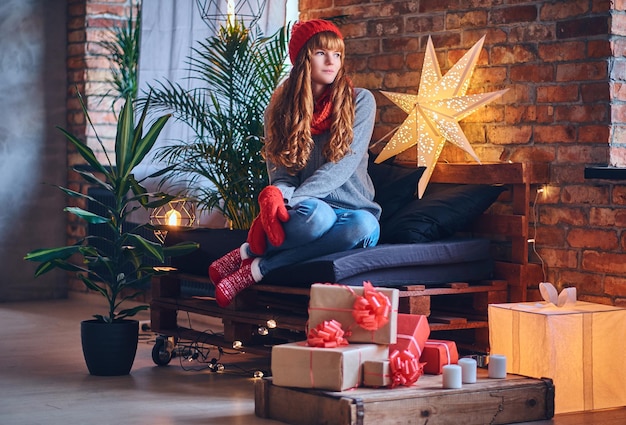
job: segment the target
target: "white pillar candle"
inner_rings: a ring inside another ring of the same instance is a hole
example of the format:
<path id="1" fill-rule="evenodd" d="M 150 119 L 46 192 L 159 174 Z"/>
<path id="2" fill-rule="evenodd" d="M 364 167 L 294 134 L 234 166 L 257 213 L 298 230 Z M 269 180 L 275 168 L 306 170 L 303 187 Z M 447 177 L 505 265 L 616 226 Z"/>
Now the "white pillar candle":
<path id="1" fill-rule="evenodd" d="M 477 363 L 475 359 L 469 358 L 460 358 L 458 364 L 462 370 L 462 384 L 469 383 L 476 383 L 477 367 Z"/>
<path id="2" fill-rule="evenodd" d="M 444 365 L 443 368 L 443 388 L 452 389 L 458 389 L 462 387 L 462 371 L 461 366 L 455 365 Z"/>
<path id="3" fill-rule="evenodd" d="M 506 362 L 506 357 L 503 355 L 494 354 L 489 356 L 488 373 L 489 378 L 493 378 L 500 379 L 506 378 L 507 373 L 506 370 L 507 369 Z"/>

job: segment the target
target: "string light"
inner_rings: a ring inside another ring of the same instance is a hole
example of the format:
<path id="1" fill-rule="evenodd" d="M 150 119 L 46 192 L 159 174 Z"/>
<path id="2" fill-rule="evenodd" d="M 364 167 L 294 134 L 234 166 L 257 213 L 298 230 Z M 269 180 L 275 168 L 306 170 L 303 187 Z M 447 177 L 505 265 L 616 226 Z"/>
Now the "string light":
<path id="1" fill-rule="evenodd" d="M 269 333 L 269 332 L 268 328 L 264 326 L 260 326 L 257 331 L 259 335 L 263 336 L 267 336 Z"/>
<path id="2" fill-rule="evenodd" d="M 232 348 L 238 350 L 242 348 L 243 346 L 243 345 L 242 341 L 238 340 L 234 340 L 232 344 Z"/>
<path id="3" fill-rule="evenodd" d="M 540 194 L 543 194 L 547 192 L 547 186 L 544 186 L 537 189 L 534 201 L 532 206 L 534 218 L 533 225 L 533 233 L 532 237 L 528 239 L 528 243 L 530 243 L 532 248 L 533 253 L 535 254 L 541 263 L 543 278 L 543 282 L 547 281 L 547 275 L 546 266 L 544 261 L 542 257 L 539 253 L 536 248 L 536 242 L 537 230 L 539 219 L 539 209 L 537 204 Z"/>
<path id="4" fill-rule="evenodd" d="M 273 329 L 277 327 L 277 323 L 274 319 L 271 319 L 267 320 L 266 324 L 268 328 Z"/>
<path id="5" fill-rule="evenodd" d="M 258 370 L 256 371 L 255 371 L 253 375 L 255 379 L 258 379 L 263 378 L 264 374 L 262 371 Z"/>

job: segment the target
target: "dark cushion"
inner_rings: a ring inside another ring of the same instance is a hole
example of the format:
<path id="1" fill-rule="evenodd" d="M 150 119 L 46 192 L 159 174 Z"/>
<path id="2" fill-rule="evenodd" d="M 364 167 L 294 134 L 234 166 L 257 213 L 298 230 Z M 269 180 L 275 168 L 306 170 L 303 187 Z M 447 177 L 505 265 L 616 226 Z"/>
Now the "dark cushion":
<path id="1" fill-rule="evenodd" d="M 374 200 L 382 207 L 382 211 L 380 220 L 383 221 L 389 218 L 401 208 L 414 199 L 418 182 L 424 172 L 426 167 L 411 168 L 398 166 L 385 162 L 377 164 L 370 160 L 368 168 L 368 172 L 375 188 L 375 196 Z"/>
<path id="2" fill-rule="evenodd" d="M 381 243 L 413 243 L 433 241 L 449 237 L 460 231 L 466 230 L 471 223 L 481 214 L 492 205 L 501 193 L 505 190 L 505 186 L 478 185 L 474 184 L 460 185 L 438 184 L 430 184 L 421 199 L 414 199 L 402 207 L 389 219 L 381 222 Z"/>
<path id="3" fill-rule="evenodd" d="M 291 286 L 308 286 L 314 283 L 332 282 L 359 286 L 365 279 L 377 286 L 402 286 L 408 283 L 417 284 L 430 284 L 487 279 L 491 277 L 493 266 L 490 253 L 490 240 L 480 238 L 451 238 L 445 240 L 422 243 L 400 244 L 384 244 L 366 248 L 359 248 L 327 255 L 284 267 L 270 272 L 265 276 L 261 283 Z"/>

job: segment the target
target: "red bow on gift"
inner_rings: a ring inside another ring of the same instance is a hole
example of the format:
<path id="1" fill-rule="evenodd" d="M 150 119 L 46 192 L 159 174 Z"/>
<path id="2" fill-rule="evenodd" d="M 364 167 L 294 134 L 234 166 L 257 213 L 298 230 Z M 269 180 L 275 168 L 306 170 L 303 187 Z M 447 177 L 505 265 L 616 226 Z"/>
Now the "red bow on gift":
<path id="1" fill-rule="evenodd" d="M 348 345 L 348 341 L 344 337 L 344 332 L 339 322 L 335 320 L 328 321 L 324 321 L 319 324 L 313 329 L 310 330 L 307 337 L 307 344 L 312 347 L 333 348 L 344 345 Z"/>
<path id="2" fill-rule="evenodd" d="M 423 363 L 420 364 L 417 357 L 408 350 L 394 350 L 389 357 L 392 378 L 391 389 L 399 385 L 405 386 L 409 386 L 416 382 L 423 373 Z"/>
<path id="3" fill-rule="evenodd" d="M 388 323 L 390 314 L 392 307 L 390 299 L 385 295 L 377 291 L 369 281 L 363 281 L 363 295 L 358 297 L 354 303 L 352 314 L 358 325 L 364 329 L 371 331 L 377 330 Z"/>

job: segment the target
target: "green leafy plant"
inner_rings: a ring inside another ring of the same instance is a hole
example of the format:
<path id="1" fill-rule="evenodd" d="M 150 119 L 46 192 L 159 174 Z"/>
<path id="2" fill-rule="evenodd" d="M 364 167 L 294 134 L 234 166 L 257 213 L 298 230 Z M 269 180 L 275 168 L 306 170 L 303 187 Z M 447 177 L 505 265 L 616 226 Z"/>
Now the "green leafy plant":
<path id="1" fill-rule="evenodd" d="M 112 27 L 108 32 L 106 39 L 98 41 L 97 45 L 103 49 L 105 52 L 97 55 L 111 60 L 110 73 L 110 77 L 106 80 L 110 88 L 102 97 L 113 96 L 113 103 L 120 99 L 124 99 L 130 95 L 135 100 L 138 90 L 138 66 L 140 46 L 141 20 L 141 13 L 139 12 L 134 20 L 131 7 L 130 15 L 126 19 L 125 25 Z"/>
<path id="2" fill-rule="evenodd" d="M 247 229 L 258 214 L 257 195 L 268 183 L 266 166 L 260 154 L 264 132 L 263 127 L 264 112 L 275 89 L 286 73 L 287 36 L 288 31 L 285 26 L 270 37 L 264 37 L 258 30 L 247 28 L 241 20 L 221 26 L 217 34 L 198 44 L 189 60 L 192 78 L 202 81 L 201 87 L 186 91 L 180 84 L 168 81 L 158 83 L 150 88 L 156 110 L 171 112 L 175 118 L 187 124 L 194 131 L 194 139 L 167 146 L 158 151 L 157 158 L 172 166 L 170 174 L 187 183 L 188 195 L 195 198 L 200 209 L 216 209 L 221 211 L 235 229 Z"/>
<path id="3" fill-rule="evenodd" d="M 153 147 L 163 127 L 170 117 L 165 115 L 157 119 L 144 135 L 143 130 L 149 100 L 145 105 L 136 127 L 134 123 L 133 98 L 128 94 L 118 118 L 115 146 L 116 162 L 114 166 L 105 151 L 106 163 L 100 162 L 90 147 L 65 129 L 59 128 L 93 171 L 86 171 L 77 167 L 73 168 L 87 183 L 108 193 L 114 202 L 104 203 L 87 194 L 56 186 L 71 198 L 78 198 L 90 202 L 106 213 L 101 214 L 74 206 L 69 206 L 63 209 L 90 224 L 107 227 L 106 235 L 88 235 L 72 245 L 53 248 L 37 249 L 27 253 L 24 259 L 40 263 L 35 272 L 36 277 L 56 268 L 76 272 L 88 289 L 98 292 L 106 298 L 108 303 L 108 315 L 93 315 L 99 321 L 111 323 L 122 320 L 148 308 L 147 304 L 121 310 L 121 303 L 137 297 L 155 274 L 164 272 L 153 266 L 155 261 L 163 265 L 166 257 L 186 254 L 198 248 L 198 243 L 188 242 L 169 247 L 164 247 L 141 236 L 141 229 L 152 230 L 149 224 L 129 224 L 126 219 L 132 212 L 140 208 L 157 208 L 173 200 L 173 196 L 163 193 L 149 193 L 135 177 L 132 172 Z M 79 97 L 84 113 L 92 128 L 94 128 L 82 98 Z M 104 151 L 103 142 L 95 135 Z M 158 176 L 158 172 L 146 178 Z"/>

